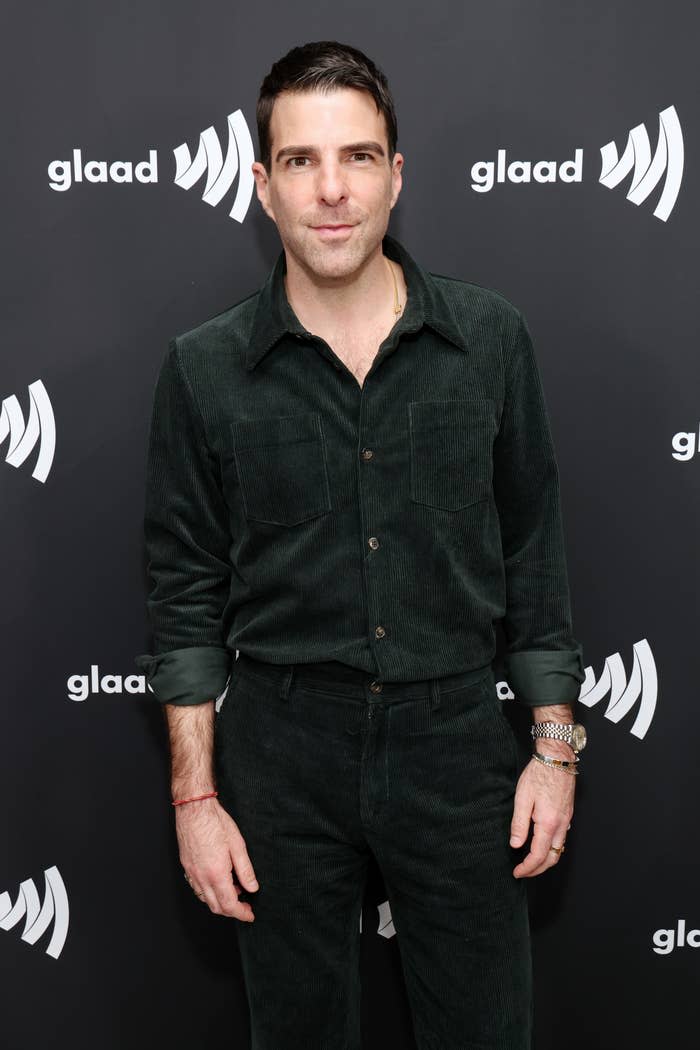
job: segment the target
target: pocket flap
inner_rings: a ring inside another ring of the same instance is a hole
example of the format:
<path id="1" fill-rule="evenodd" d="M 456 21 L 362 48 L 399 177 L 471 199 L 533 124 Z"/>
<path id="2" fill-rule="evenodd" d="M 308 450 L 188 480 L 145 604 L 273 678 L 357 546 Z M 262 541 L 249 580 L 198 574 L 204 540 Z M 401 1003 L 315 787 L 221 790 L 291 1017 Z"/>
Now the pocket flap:
<path id="1" fill-rule="evenodd" d="M 285 416 L 260 419 L 239 420 L 230 424 L 235 448 L 239 449 L 264 447 L 268 445 L 289 444 L 298 442 L 322 440 L 321 422 L 319 413 L 313 412 Z"/>

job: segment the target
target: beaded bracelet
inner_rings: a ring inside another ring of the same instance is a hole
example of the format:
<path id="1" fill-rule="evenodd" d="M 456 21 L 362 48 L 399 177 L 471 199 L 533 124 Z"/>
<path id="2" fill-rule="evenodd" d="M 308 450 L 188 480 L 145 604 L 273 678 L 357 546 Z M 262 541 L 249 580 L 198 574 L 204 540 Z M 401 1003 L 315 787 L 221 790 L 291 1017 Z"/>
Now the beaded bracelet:
<path id="1" fill-rule="evenodd" d="M 218 790 L 213 791 L 202 795 L 175 801 L 171 801 L 173 806 L 178 806 L 188 802 L 191 802 L 218 796 Z"/>
<path id="2" fill-rule="evenodd" d="M 579 771 L 574 768 L 568 768 L 575 766 L 579 762 L 578 755 L 574 761 L 567 761 L 555 759 L 541 754 L 535 750 L 532 754 L 532 758 L 544 765 L 557 768 L 571 775 L 579 775 Z"/>

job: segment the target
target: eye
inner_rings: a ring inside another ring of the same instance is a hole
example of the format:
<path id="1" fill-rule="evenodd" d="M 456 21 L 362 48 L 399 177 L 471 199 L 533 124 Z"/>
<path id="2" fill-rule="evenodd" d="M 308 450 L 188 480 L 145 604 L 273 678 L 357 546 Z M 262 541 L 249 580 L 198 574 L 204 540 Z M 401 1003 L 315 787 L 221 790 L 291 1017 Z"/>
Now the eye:
<path id="1" fill-rule="evenodd" d="M 304 162 L 310 158 L 303 156 L 299 155 L 301 156 L 297 156 L 289 158 L 287 162 L 288 165 L 294 167 L 301 167 L 306 166 L 303 164 L 298 165 L 293 162 L 300 161 Z"/>
<path id="2" fill-rule="evenodd" d="M 367 158 L 371 158 L 371 154 L 364 152 L 357 152 L 352 155 L 354 157 Z"/>

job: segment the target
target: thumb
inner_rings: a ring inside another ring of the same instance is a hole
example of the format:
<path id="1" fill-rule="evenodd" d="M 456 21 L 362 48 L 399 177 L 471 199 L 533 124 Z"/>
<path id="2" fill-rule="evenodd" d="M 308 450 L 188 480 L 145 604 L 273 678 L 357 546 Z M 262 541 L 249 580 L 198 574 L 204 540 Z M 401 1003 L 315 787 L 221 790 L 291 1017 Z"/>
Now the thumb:
<path id="1" fill-rule="evenodd" d="M 255 891 L 259 888 L 259 884 L 256 878 L 255 873 L 242 836 L 238 833 L 232 842 L 229 850 L 234 870 L 241 884 L 251 891 Z"/>
<path id="2" fill-rule="evenodd" d="M 516 797 L 513 816 L 510 829 L 510 847 L 518 847 L 523 845 L 527 839 L 530 828 L 530 819 L 532 808 L 527 802 L 520 800 Z"/>

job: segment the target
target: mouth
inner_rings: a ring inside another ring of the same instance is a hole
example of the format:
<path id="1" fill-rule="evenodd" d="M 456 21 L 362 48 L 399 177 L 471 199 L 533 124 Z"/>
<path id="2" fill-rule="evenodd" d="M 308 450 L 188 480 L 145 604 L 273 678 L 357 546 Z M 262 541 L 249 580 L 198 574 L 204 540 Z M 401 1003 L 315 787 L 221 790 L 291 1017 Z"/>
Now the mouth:
<path id="1" fill-rule="evenodd" d="M 354 224 L 327 224 L 325 225 L 315 226 L 311 227 L 318 235 L 326 239 L 340 239 L 349 235 L 354 227 Z"/>

